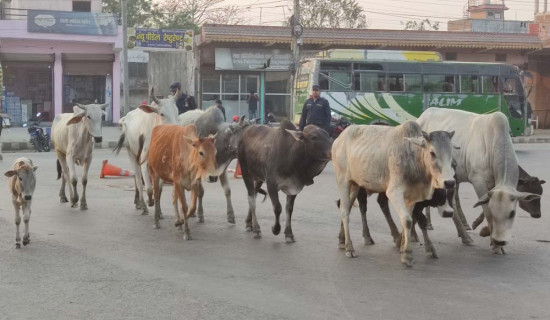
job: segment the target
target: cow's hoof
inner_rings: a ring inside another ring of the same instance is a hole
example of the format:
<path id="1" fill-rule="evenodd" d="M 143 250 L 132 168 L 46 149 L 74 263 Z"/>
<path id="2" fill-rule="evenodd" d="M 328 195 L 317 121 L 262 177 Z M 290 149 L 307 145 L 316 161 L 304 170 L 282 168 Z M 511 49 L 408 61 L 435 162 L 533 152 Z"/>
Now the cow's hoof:
<path id="1" fill-rule="evenodd" d="M 246 226 L 246 231 L 248 232 L 252 232 L 252 226 Z"/>
<path id="2" fill-rule="evenodd" d="M 411 267 L 412 267 L 414 261 L 413 260 L 412 252 L 402 252 L 401 255 L 401 263 L 405 265 L 410 268 Z"/>
<path id="3" fill-rule="evenodd" d="M 189 217 L 196 217 L 196 215 L 197 214 L 193 213 L 188 216 Z"/>
<path id="4" fill-rule="evenodd" d="M 434 230 L 433 226 L 430 224 L 428 224 L 426 228 L 428 229 L 426 230 Z"/>
<path id="5" fill-rule="evenodd" d="M 345 243 L 343 240 L 339 242 L 338 247 L 340 249 L 345 249 Z"/>
<path id="6" fill-rule="evenodd" d="M 75 208 L 79 205 L 77 203 L 71 203 L 71 208 Z"/>
<path id="7" fill-rule="evenodd" d="M 493 247 L 492 252 L 493 250 L 493 254 L 500 255 L 502 255 L 506 254 L 506 253 L 503 248 L 504 247 Z"/>
<path id="8" fill-rule="evenodd" d="M 438 256 L 434 248 L 432 248 L 426 251 L 427 258 L 428 257 L 434 259 L 438 259 Z"/>
<path id="9" fill-rule="evenodd" d="M 22 242 L 23 245 L 25 246 L 29 244 L 30 242 L 28 239 L 24 238 Z"/>
<path id="10" fill-rule="evenodd" d="M 254 239 L 260 239 L 261 237 L 261 231 L 254 231 Z"/>
<path id="11" fill-rule="evenodd" d="M 346 257 L 351 258 L 355 258 L 356 256 L 353 250 L 348 250 L 350 251 L 346 251 Z"/>
<path id="12" fill-rule="evenodd" d="M 87 204 L 81 204 L 80 206 L 80 210 L 88 210 L 88 208 Z"/>
<path id="13" fill-rule="evenodd" d="M 164 219 L 164 217 L 162 213 L 159 215 L 159 219 L 162 220 Z"/>
<path id="14" fill-rule="evenodd" d="M 141 215 L 148 215 L 149 214 L 148 209 L 147 211 L 146 209 L 142 211 Z"/>
<path id="15" fill-rule="evenodd" d="M 272 226 L 272 232 L 274 235 L 278 235 L 280 232 L 281 228 L 280 224 L 276 224 Z"/>
<path id="16" fill-rule="evenodd" d="M 233 212 L 228 212 L 227 215 L 227 219 L 228 223 L 235 224 L 235 216 Z"/>
<path id="17" fill-rule="evenodd" d="M 198 222 L 200 223 L 204 223 L 204 216 L 203 215 L 199 215 L 199 219 Z"/>
<path id="18" fill-rule="evenodd" d="M 68 201 L 69 200 L 65 197 L 61 197 L 60 200 L 61 203 L 67 203 Z"/>
<path id="19" fill-rule="evenodd" d="M 285 236 L 285 239 L 286 243 L 292 243 L 296 242 L 294 237 L 293 235 L 287 236 L 289 235 Z"/>
<path id="20" fill-rule="evenodd" d="M 364 238 L 364 241 L 365 245 L 374 245 L 375 243 L 373 239 L 369 237 L 365 237 L 367 238 Z"/>
<path id="21" fill-rule="evenodd" d="M 474 230 L 467 224 L 464 225 L 465 230 L 469 230 L 468 231 Z"/>
<path id="22" fill-rule="evenodd" d="M 412 234 L 411 235 L 411 240 L 409 241 L 414 242 L 419 242 L 419 241 L 418 237 L 416 233 Z"/>
<path id="23" fill-rule="evenodd" d="M 474 241 L 473 240 L 468 234 L 465 234 L 463 238 L 462 236 L 462 243 L 465 245 L 469 245 L 473 244 Z"/>
<path id="24" fill-rule="evenodd" d="M 154 230 L 155 229 L 160 229 L 160 224 L 156 223 L 153 225 Z"/>
<path id="25" fill-rule="evenodd" d="M 479 235 L 482 237 L 486 237 L 490 236 L 490 231 L 488 227 L 489 226 L 484 226 L 486 227 L 483 227 L 480 231 Z"/>
<path id="26" fill-rule="evenodd" d="M 190 235 L 188 233 L 184 233 L 183 236 L 183 240 L 190 240 L 192 239 Z"/>
<path id="27" fill-rule="evenodd" d="M 20 249 L 21 248 L 21 244 L 20 243 L 16 243 L 15 246 L 16 249 Z"/>

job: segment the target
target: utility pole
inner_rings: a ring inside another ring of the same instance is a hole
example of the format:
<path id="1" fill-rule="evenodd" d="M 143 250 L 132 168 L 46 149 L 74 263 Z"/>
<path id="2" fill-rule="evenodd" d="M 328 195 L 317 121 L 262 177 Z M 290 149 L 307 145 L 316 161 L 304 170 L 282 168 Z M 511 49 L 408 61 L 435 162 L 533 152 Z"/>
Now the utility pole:
<path id="1" fill-rule="evenodd" d="M 296 81 L 297 77 L 297 73 L 300 65 L 300 47 L 302 44 L 302 37 L 303 29 L 300 22 L 300 11 L 299 0 L 294 0 L 294 12 L 290 19 L 291 31 L 293 39 L 291 49 L 293 54 L 291 70 L 291 111 L 290 109 L 291 114 L 294 114 L 294 109 L 297 103 L 296 90 L 297 83 Z"/>
<path id="2" fill-rule="evenodd" d="M 121 9 L 123 36 L 123 42 L 122 40 L 123 48 L 123 88 L 124 98 L 123 117 L 130 111 L 129 90 L 129 75 L 128 64 L 127 31 L 128 28 L 127 23 L 127 0 L 121 0 Z"/>

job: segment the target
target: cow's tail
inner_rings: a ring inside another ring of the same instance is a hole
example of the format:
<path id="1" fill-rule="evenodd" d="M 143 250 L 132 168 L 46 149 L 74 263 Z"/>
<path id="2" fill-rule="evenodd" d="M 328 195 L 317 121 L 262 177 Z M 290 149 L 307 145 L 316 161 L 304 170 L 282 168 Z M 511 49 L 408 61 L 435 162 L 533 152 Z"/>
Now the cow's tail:
<path id="1" fill-rule="evenodd" d="M 137 154 L 136 159 L 138 164 L 140 165 L 144 163 L 146 161 L 140 161 L 143 150 L 145 138 L 143 135 L 140 135 L 139 140 L 139 145 Z"/>
<path id="2" fill-rule="evenodd" d="M 122 148 L 124 144 L 125 138 L 125 134 L 124 131 L 121 135 L 117 144 L 113 150 L 113 152 L 117 155 L 118 155 Z"/>
<path id="3" fill-rule="evenodd" d="M 57 172 L 58 176 L 57 175 L 57 180 L 59 180 L 61 178 L 62 174 L 62 168 L 59 160 L 56 161 Z"/>
<path id="4" fill-rule="evenodd" d="M 255 189 L 256 193 L 258 193 L 264 195 L 264 200 L 263 198 L 262 203 L 265 202 L 265 201 L 267 197 L 267 192 L 263 189 L 261 188 L 262 184 L 261 180 L 256 186 L 256 191 Z"/>

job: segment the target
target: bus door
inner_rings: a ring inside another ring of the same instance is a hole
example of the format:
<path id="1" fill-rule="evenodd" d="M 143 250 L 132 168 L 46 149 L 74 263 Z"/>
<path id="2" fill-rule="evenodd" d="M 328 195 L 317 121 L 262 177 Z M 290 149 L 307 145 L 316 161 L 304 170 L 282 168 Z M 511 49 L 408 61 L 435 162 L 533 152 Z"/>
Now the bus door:
<path id="1" fill-rule="evenodd" d="M 523 87 L 520 78 L 516 76 L 505 76 L 502 81 L 503 87 L 503 95 L 509 111 L 511 117 L 521 119 L 525 118 L 525 95 Z"/>

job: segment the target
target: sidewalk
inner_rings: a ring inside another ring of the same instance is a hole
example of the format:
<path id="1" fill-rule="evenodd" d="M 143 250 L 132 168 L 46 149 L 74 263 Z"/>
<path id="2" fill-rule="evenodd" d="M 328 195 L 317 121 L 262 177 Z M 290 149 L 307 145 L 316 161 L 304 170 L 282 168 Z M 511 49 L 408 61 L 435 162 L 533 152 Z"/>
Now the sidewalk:
<path id="1" fill-rule="evenodd" d="M 11 152 L 23 150 L 33 150 L 32 146 L 29 141 L 29 135 L 26 128 L 18 127 L 12 128 L 4 128 L 0 140 L 2 146 L 1 150 L 4 152 Z M 96 143 L 96 148 L 113 149 L 116 145 L 120 136 L 121 132 L 118 126 L 110 126 L 102 128 L 103 139 L 102 143 Z M 533 135 L 529 136 L 513 137 L 513 143 L 550 143 L 550 129 L 535 129 Z"/>

